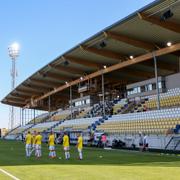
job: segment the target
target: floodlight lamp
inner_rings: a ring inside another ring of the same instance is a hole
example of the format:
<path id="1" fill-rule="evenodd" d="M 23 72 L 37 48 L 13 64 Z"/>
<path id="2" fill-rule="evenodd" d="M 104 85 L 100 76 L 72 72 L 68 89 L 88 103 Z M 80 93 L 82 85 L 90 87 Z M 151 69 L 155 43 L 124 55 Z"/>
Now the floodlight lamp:
<path id="1" fill-rule="evenodd" d="M 173 44 L 171 42 L 167 42 L 167 46 L 169 47 Z"/>
<path id="2" fill-rule="evenodd" d="M 131 60 L 132 59 L 135 58 L 131 55 L 129 56 Z"/>
<path id="3" fill-rule="evenodd" d="M 16 59 L 19 55 L 19 48 L 20 50 L 19 44 L 15 42 L 16 43 L 11 44 L 8 48 L 9 55 L 12 59 Z"/>

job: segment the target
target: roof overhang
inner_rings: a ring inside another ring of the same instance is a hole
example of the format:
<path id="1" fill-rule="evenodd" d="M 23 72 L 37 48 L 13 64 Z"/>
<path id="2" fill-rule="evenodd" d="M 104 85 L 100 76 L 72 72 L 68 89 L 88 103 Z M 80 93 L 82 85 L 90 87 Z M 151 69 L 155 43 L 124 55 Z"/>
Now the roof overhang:
<path id="1" fill-rule="evenodd" d="M 136 82 L 143 76 L 148 77 L 153 73 L 149 70 L 152 69 L 151 63 L 143 61 L 148 61 L 152 59 L 152 52 L 154 52 L 156 56 L 163 56 L 163 60 L 159 63 L 159 70 L 166 74 L 176 72 L 177 68 L 177 60 L 180 55 L 180 23 L 180 4 L 178 0 L 158 0 L 143 8 L 96 34 L 63 54 L 39 70 L 19 85 L 2 100 L 2 103 L 20 107 L 24 107 L 42 109 L 42 106 L 37 106 L 37 102 L 47 98 L 49 96 L 57 96 L 61 98 L 63 102 L 67 101 L 68 95 L 68 88 L 79 83 L 104 74 L 112 73 L 118 70 L 118 72 L 125 79 L 132 77 Z M 161 19 L 162 14 L 169 9 L 170 6 L 174 14 L 170 19 L 163 21 Z M 170 47 L 166 47 L 167 41 L 170 41 L 174 44 Z M 129 59 L 130 55 L 134 55 L 134 59 Z M 107 65 L 107 69 L 103 69 L 103 65 Z M 81 76 L 84 80 L 79 80 Z"/>

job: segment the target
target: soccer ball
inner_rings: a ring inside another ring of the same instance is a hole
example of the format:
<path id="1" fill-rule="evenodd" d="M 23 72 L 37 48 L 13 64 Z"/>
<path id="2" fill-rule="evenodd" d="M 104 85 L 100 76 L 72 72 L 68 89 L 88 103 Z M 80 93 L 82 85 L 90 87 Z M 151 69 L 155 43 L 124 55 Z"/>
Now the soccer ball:
<path id="1" fill-rule="evenodd" d="M 104 156 L 99 156 L 99 158 L 102 158 Z"/>
<path id="2" fill-rule="evenodd" d="M 59 159 L 62 159 L 60 156 Z"/>

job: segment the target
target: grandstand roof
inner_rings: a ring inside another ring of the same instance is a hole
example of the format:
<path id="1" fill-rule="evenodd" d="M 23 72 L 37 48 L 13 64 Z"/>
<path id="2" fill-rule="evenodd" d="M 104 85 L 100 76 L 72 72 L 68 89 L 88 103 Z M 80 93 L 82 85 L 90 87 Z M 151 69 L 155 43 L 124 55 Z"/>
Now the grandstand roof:
<path id="1" fill-rule="evenodd" d="M 41 100 L 47 100 L 49 95 L 55 100 L 67 101 L 69 98 L 68 91 L 70 86 L 74 86 L 82 81 L 86 81 L 92 78 L 99 77 L 102 73 L 106 74 L 105 78 L 110 79 L 117 79 L 127 83 L 135 82 L 149 78 L 154 77 L 153 59 L 152 51 L 159 57 L 158 62 L 158 71 L 159 75 L 167 75 L 179 71 L 178 65 L 179 61 L 180 51 L 180 0 L 158 0 L 137 11 L 103 30 L 56 58 L 51 62 L 36 72 L 18 86 L 3 99 L 2 103 L 20 107 L 30 107 L 47 110 L 48 104 L 44 105 L 36 102 L 41 102 Z M 173 13 L 173 17 L 162 21 L 162 14 L 170 9 Z M 166 44 L 169 40 L 173 45 L 168 48 Z M 106 65 L 107 69 L 103 69 L 104 65 Z M 74 91 L 74 98 L 77 95 Z M 129 58 L 132 54 L 133 59 Z M 83 80 L 79 78 L 83 76 Z"/>

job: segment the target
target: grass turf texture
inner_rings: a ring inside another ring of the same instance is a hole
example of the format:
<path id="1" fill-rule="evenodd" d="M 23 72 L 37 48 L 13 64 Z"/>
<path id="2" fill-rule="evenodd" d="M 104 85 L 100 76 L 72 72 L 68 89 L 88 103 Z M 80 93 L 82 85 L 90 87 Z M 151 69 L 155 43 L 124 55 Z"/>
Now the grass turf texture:
<path id="1" fill-rule="evenodd" d="M 62 157 L 62 159 L 48 159 L 48 147 L 44 144 L 42 148 L 43 156 L 41 159 L 36 160 L 34 156 L 30 158 L 26 158 L 25 155 L 24 145 L 22 142 L 10 141 L 0 141 L 0 168 L 8 172 L 22 180 L 32 180 L 36 179 L 49 180 L 67 180 L 105 180 L 109 179 L 114 180 L 164 180 L 166 179 L 171 180 L 175 180 L 180 179 L 180 156 L 160 154 L 154 153 L 145 153 L 135 152 L 116 150 L 106 150 L 94 148 L 84 148 L 84 160 L 81 161 L 77 159 L 78 155 L 77 151 L 75 147 L 71 147 L 71 160 L 64 160 L 64 154 L 62 150 L 62 146 L 58 145 L 56 147 L 56 151 L 58 156 Z M 12 179 L 0 172 L 0 180 Z"/>

